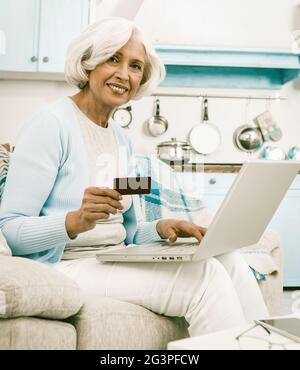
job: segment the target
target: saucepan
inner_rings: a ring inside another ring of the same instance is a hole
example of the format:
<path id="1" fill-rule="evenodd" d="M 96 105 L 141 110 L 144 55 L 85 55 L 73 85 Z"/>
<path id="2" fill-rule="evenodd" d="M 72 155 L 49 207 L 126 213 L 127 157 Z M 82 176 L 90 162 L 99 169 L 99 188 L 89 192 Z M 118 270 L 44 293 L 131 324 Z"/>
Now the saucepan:
<path id="1" fill-rule="evenodd" d="M 146 121 L 147 127 L 150 134 L 155 137 L 159 136 L 163 134 L 167 131 L 168 127 L 168 122 L 166 118 L 160 115 L 160 103 L 159 99 L 156 99 L 154 109 L 155 107 L 155 115 Z"/>
<path id="2" fill-rule="evenodd" d="M 193 151 L 191 146 L 186 142 L 182 141 L 179 141 L 175 138 L 171 138 L 171 141 L 166 141 L 161 143 L 157 145 L 157 154 L 158 158 L 165 161 L 172 162 L 180 161 L 189 162 Z"/>

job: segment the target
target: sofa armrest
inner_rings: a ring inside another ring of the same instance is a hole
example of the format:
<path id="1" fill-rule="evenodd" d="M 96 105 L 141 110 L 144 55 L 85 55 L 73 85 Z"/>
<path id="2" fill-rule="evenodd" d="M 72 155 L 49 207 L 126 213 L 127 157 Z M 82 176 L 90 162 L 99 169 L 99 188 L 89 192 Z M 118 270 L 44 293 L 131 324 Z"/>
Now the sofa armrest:
<path id="1" fill-rule="evenodd" d="M 12 318 L 24 316 L 32 316 L 55 319 L 65 319 L 77 313 L 80 309 L 83 303 L 81 291 L 77 284 L 62 273 L 51 267 L 35 261 L 20 257 L 0 256 L 0 318 Z"/>

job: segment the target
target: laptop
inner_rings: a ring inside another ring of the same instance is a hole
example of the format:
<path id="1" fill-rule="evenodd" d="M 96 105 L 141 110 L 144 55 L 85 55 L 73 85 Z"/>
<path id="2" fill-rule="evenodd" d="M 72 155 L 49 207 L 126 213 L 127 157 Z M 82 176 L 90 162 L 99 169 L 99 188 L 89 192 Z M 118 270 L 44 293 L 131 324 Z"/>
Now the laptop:
<path id="1" fill-rule="evenodd" d="M 98 261 L 105 262 L 169 262 L 198 261 L 233 251 L 240 248 L 256 244 L 260 239 L 293 181 L 300 170 L 300 161 L 279 161 L 257 160 L 245 162 L 220 207 L 201 242 L 195 242 L 195 238 L 190 238 L 191 242 L 186 241 L 173 243 L 167 241 L 140 245 L 130 244 L 125 247 L 99 252 L 96 257 Z"/>

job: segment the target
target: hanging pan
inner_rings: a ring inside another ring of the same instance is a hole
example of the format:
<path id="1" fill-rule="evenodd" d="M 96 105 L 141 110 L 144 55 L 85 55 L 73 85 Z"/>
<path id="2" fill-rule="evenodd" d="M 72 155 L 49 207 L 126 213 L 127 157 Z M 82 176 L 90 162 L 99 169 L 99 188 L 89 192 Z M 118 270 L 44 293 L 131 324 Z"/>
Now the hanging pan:
<path id="1" fill-rule="evenodd" d="M 239 150 L 249 153 L 253 153 L 259 150 L 260 150 L 263 145 L 264 142 L 262 134 L 259 128 L 246 124 L 237 128 L 234 133 L 234 142 Z"/>
<path id="2" fill-rule="evenodd" d="M 151 135 L 155 137 L 159 136 L 163 134 L 167 131 L 168 127 L 168 122 L 166 118 L 161 115 L 160 114 L 160 103 L 159 99 L 156 99 L 155 102 L 154 111 L 155 109 L 155 115 L 148 119 L 146 123 L 147 125 L 148 131 Z"/>
<path id="3" fill-rule="evenodd" d="M 237 128 L 234 133 L 233 137 L 234 143 L 238 149 L 242 151 L 250 154 L 256 152 L 261 149 L 264 143 L 264 138 L 260 128 L 253 123 L 249 121 L 249 112 L 251 100 L 249 97 L 246 102 L 245 111 L 245 121 L 246 123 Z"/>
<path id="4" fill-rule="evenodd" d="M 208 101 L 205 97 L 203 104 L 204 110 L 202 123 L 199 124 L 193 127 L 191 131 L 189 136 L 189 140 L 191 145 L 195 151 L 201 154 L 207 155 L 212 153 L 216 151 L 220 145 L 221 141 L 221 135 L 219 130 L 216 126 L 209 122 L 208 109 Z"/>

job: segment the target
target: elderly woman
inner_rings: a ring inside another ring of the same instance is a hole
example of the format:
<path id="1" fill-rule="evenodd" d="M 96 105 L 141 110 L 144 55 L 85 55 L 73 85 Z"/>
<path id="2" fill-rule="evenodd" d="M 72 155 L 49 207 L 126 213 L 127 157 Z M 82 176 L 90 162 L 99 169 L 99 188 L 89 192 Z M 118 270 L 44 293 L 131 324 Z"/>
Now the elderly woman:
<path id="1" fill-rule="evenodd" d="M 123 131 L 110 120 L 113 110 L 129 101 L 151 93 L 163 78 L 165 71 L 153 48 L 145 42 L 140 30 L 130 21 L 119 18 L 106 18 L 90 26 L 72 42 L 68 50 L 65 69 L 67 81 L 80 89 L 78 93 L 70 97 L 64 97 L 36 113 L 20 132 L 11 162 L 1 208 L 1 228 L 14 255 L 22 256 L 52 265 L 72 278 L 86 291 L 101 296 L 108 296 L 140 305 L 160 314 L 185 317 L 189 325 L 190 336 L 243 324 L 247 320 L 268 315 L 255 279 L 242 258 L 237 254 L 230 254 L 200 262 L 183 263 L 97 263 L 95 256 L 98 250 L 133 243 L 140 244 L 165 239 L 175 241 L 177 237 L 195 237 L 200 241 L 205 232 L 203 227 L 188 222 L 170 219 L 142 222 L 138 196 L 122 196 L 110 187 L 114 176 L 126 176 L 130 175 L 131 146 Z"/>

